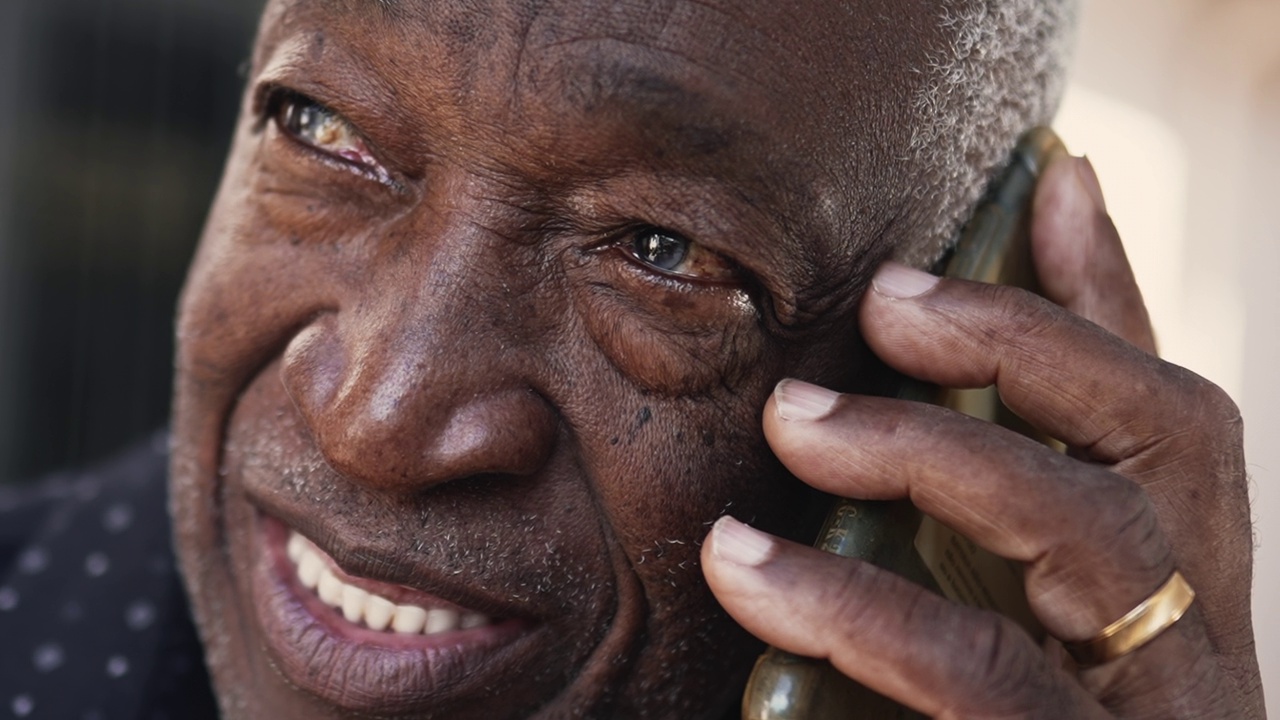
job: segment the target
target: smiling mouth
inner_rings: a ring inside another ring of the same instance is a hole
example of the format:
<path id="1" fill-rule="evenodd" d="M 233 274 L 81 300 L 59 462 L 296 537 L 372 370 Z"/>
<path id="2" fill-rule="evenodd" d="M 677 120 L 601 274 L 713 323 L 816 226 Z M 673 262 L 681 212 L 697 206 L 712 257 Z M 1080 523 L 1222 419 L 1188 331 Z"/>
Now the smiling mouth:
<path id="1" fill-rule="evenodd" d="M 375 631 L 407 635 L 437 635 L 462 630 L 470 630 L 496 624 L 486 615 L 453 606 L 436 599 L 418 598 L 419 602 L 396 602 L 392 597 L 409 593 L 421 595 L 411 589 L 351 576 L 341 571 L 327 554 L 295 530 L 291 530 L 286 548 L 288 558 L 295 566 L 298 580 L 304 588 L 313 592 L 322 603 L 340 612 L 348 623 Z"/>
<path id="2" fill-rule="evenodd" d="M 539 621 L 498 610 L 502 603 L 480 598 L 492 606 L 477 610 L 462 606 L 425 589 L 346 573 L 333 556 L 279 518 L 259 513 L 260 541 L 252 546 L 258 558 L 251 586 L 252 606 L 273 664 L 291 686 L 345 711 L 377 715 L 424 714 L 434 717 L 456 717 L 496 682 L 514 676 L 537 660 L 547 642 L 546 629 Z M 382 560 L 359 555 L 351 562 L 362 562 L 391 574 L 410 575 Z M 467 597 L 466 587 L 456 582 L 432 583 L 444 592 Z"/>

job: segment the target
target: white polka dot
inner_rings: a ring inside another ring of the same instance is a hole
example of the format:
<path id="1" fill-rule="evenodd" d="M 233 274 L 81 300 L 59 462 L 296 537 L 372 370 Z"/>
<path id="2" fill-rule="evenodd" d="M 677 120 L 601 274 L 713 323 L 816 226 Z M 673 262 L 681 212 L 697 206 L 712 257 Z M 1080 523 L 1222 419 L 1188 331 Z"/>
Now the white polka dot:
<path id="1" fill-rule="evenodd" d="M 0 611 L 10 611 L 17 607 L 19 600 L 19 593 L 13 588 L 8 586 L 0 587 Z"/>
<path id="2" fill-rule="evenodd" d="M 26 717 L 33 711 L 35 704 L 33 698 L 29 695 L 24 694 L 14 697 L 11 703 L 11 707 L 13 714 L 17 717 Z"/>
<path id="3" fill-rule="evenodd" d="M 85 564 L 85 570 L 88 575 L 92 577 L 99 577 L 105 574 L 109 570 L 110 564 L 109 560 L 105 553 L 99 552 L 95 552 L 86 557 Z"/>
<path id="4" fill-rule="evenodd" d="M 129 665 L 128 660 L 123 656 L 117 655 L 109 658 L 106 667 L 106 672 L 109 677 L 114 678 L 120 678 L 129 672 Z"/>
<path id="5" fill-rule="evenodd" d="M 41 547 L 32 547 L 23 552 L 19 558 L 18 566 L 21 571 L 27 574 L 36 574 L 44 570 L 49 565 L 49 554 L 47 550 Z"/>
<path id="6" fill-rule="evenodd" d="M 104 512 L 102 520 L 104 528 L 111 533 L 118 533 L 123 531 L 129 527 L 133 520 L 133 510 L 128 504 L 122 503 L 117 503 L 109 508 Z"/>
<path id="7" fill-rule="evenodd" d="M 60 645 L 54 642 L 47 642 L 37 647 L 33 655 L 33 662 L 37 670 L 44 672 L 50 672 L 58 668 L 63 664 L 65 657 L 62 649 Z"/>
<path id="8" fill-rule="evenodd" d="M 155 607 L 149 602 L 145 600 L 138 600 L 131 604 L 126 611 L 126 623 L 128 627 L 136 631 L 140 631 L 145 629 L 153 624 L 156 614 Z"/>

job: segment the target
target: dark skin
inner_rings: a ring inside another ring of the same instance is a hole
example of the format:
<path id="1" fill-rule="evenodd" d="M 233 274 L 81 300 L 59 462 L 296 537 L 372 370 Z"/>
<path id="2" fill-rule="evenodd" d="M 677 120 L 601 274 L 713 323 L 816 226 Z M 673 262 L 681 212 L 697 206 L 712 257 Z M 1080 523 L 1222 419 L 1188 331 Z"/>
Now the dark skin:
<path id="1" fill-rule="evenodd" d="M 857 333 L 859 301 L 877 266 L 909 237 L 914 187 L 924 170 L 904 162 L 918 68 L 941 39 L 931 3 L 878 1 L 798 13 L 777 4 L 402 3 L 283 1 L 268 5 L 235 145 L 181 305 L 173 471 L 179 551 L 226 715 L 237 717 L 713 717 L 733 706 L 759 642 L 728 618 L 703 579 L 698 548 L 712 523 L 726 513 L 788 537 L 808 492 L 768 449 L 781 436 L 759 416 L 777 380 L 792 375 L 847 391 L 873 391 L 884 379 Z M 295 583 L 282 546 L 290 529 L 313 541 L 347 577 L 484 614 L 490 625 L 425 640 L 351 629 Z M 747 628 L 773 641 L 741 615 L 730 591 L 725 602 Z"/>

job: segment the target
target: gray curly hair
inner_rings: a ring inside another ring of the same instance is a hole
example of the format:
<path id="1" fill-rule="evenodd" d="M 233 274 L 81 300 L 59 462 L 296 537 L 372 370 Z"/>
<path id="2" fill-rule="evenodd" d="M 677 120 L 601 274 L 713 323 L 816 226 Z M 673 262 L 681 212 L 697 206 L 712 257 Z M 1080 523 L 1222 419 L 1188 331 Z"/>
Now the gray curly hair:
<path id="1" fill-rule="evenodd" d="M 926 209 L 916 218 L 916 240 L 898 249 L 898 260 L 920 267 L 933 263 L 951 244 L 992 178 L 999 171 L 1020 134 L 1031 127 L 1049 123 L 1055 114 L 1065 83 L 1065 72 L 1072 44 L 1077 4 L 1074 0 L 941 0 L 938 18 L 951 41 L 949 47 L 929 58 L 928 79 L 914 101 L 920 120 L 909 145 L 913 161 L 930 169 L 931 185 L 915 190 L 916 207 Z"/>

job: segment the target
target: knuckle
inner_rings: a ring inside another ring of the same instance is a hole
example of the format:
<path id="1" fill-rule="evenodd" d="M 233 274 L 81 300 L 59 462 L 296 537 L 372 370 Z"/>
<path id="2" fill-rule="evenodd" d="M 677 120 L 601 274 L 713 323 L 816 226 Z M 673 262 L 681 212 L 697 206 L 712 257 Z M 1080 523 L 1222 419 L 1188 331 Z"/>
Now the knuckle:
<path id="1" fill-rule="evenodd" d="M 1158 565 L 1166 560 L 1170 551 L 1160 529 L 1158 514 L 1150 497 L 1139 485 L 1121 476 L 1107 473 L 1105 481 L 1110 487 L 1105 496 L 1107 500 L 1101 506 L 1098 517 L 1102 527 L 1095 527 L 1091 534 L 1094 546 L 1100 544 L 1114 554 L 1120 548 L 1127 548 L 1133 557 L 1141 558 L 1145 564 Z"/>
<path id="2" fill-rule="evenodd" d="M 970 688 L 966 710 L 980 710 L 985 715 L 1017 716 L 1030 709 L 1053 690 L 1043 655 L 1023 631 L 1007 618 L 990 612 L 970 611 L 964 641 L 970 650 L 968 657 L 972 660 L 957 665 L 961 676 L 956 678 L 958 686 Z M 969 716 L 970 712 L 958 712 L 958 716 Z"/>
<path id="3" fill-rule="evenodd" d="M 876 615 L 873 610 L 876 604 L 867 602 L 867 598 L 875 597 L 884 592 L 893 590 L 888 585 L 890 579 L 887 574 L 869 563 L 857 562 L 845 562 L 838 565 L 842 569 L 838 579 L 826 586 L 826 596 L 820 599 L 821 605 L 830 608 L 831 615 L 839 624 L 839 632 L 849 643 L 855 643 L 861 637 L 873 630 L 887 619 Z"/>
<path id="4" fill-rule="evenodd" d="M 1154 432 L 1135 457 L 1143 457 L 1149 466 L 1160 469 L 1160 475 L 1173 481 L 1179 491 L 1199 495 L 1208 482 L 1219 499 L 1231 503 L 1247 503 L 1247 476 L 1244 469 L 1243 421 L 1239 407 L 1225 390 L 1189 370 L 1173 365 L 1165 365 L 1169 374 L 1172 400 L 1165 403 L 1160 428 Z M 1156 486 L 1151 486 L 1155 492 L 1168 492 Z"/>
<path id="5" fill-rule="evenodd" d="M 1204 416 L 1223 429 L 1228 429 L 1234 432 L 1242 430 L 1242 417 L 1239 407 L 1226 391 L 1217 385 L 1202 378 L 1197 377 L 1196 389 L 1194 397 L 1196 405 Z"/>
<path id="6" fill-rule="evenodd" d="M 1164 363 L 1173 387 L 1179 388 L 1179 421 L 1209 429 L 1235 434 L 1242 430 L 1242 419 L 1239 407 L 1226 391 L 1212 382 L 1185 368 L 1172 364 Z"/>
<path id="7" fill-rule="evenodd" d="M 1055 307 L 1028 291 L 1008 286 L 989 285 L 984 287 L 988 303 L 995 313 L 995 318 L 1003 329 L 1001 333 L 1013 337 L 1033 339 L 1049 334 L 1059 326 L 1061 318 Z"/>
<path id="8" fill-rule="evenodd" d="M 900 637 L 905 628 L 936 628 L 941 632 L 949 625 L 949 617 L 945 614 L 950 605 L 922 587 L 869 563 L 843 563 L 838 580 L 828 585 L 824 597 L 819 599 L 821 606 L 829 609 L 827 616 L 831 621 L 830 632 L 839 637 L 844 646 L 860 646 L 865 639 L 875 637 Z"/>
<path id="9" fill-rule="evenodd" d="M 1056 592 L 1095 584 L 1099 576 L 1132 576 L 1136 573 L 1153 580 L 1160 580 L 1172 563 L 1172 550 L 1160 526 L 1159 515 L 1151 498 L 1142 487 L 1128 479 L 1097 467 L 1092 474 L 1082 480 L 1080 496 L 1089 500 L 1088 513 L 1072 513 L 1073 517 L 1087 519 L 1070 523 L 1066 531 L 1043 560 L 1042 569 L 1044 579 L 1053 578 L 1049 584 Z"/>

